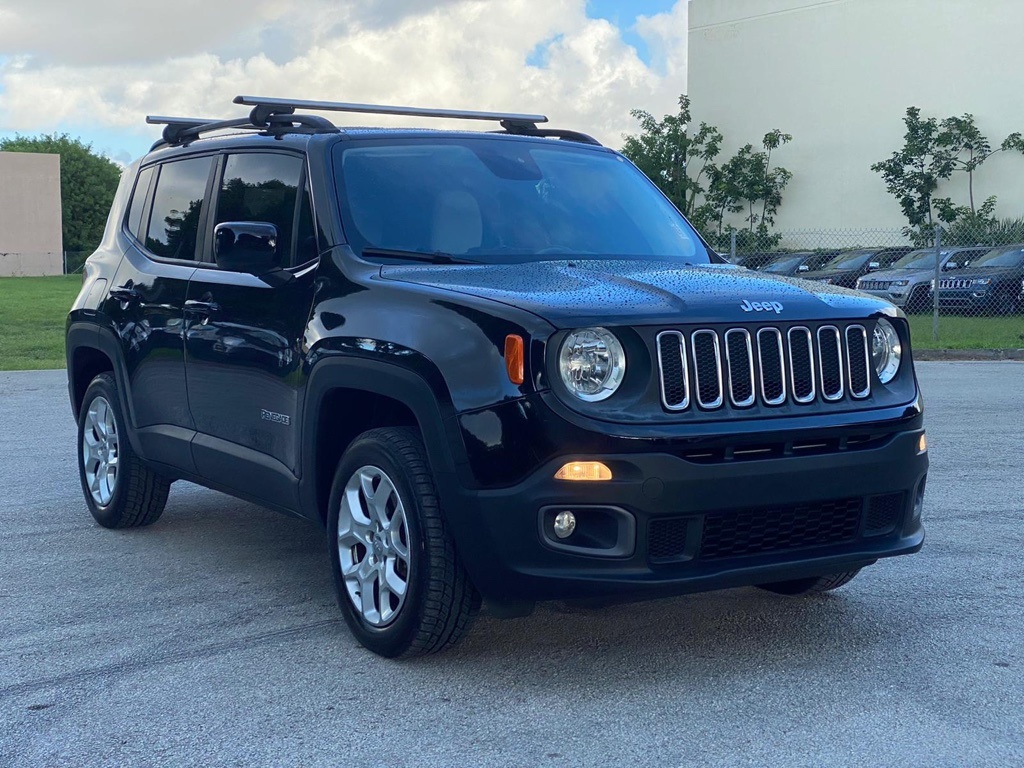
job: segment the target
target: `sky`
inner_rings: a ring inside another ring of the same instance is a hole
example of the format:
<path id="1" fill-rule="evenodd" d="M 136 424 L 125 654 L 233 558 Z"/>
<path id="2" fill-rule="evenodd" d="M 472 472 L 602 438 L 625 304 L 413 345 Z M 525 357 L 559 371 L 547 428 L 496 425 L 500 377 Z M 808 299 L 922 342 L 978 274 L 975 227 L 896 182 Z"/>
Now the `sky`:
<path id="1" fill-rule="evenodd" d="M 659 115 L 675 111 L 677 97 L 686 90 L 687 0 L 301 0 L 178 0 L 172 4 L 135 0 L 0 0 L 0 136 L 62 132 L 78 137 L 121 164 L 143 155 L 160 132 L 143 121 L 147 114 L 237 118 L 246 112 L 230 102 L 236 94 L 435 107 L 545 113 L 554 126 L 589 132 L 608 146 L 621 147 L 623 135 L 636 129 L 628 110 L 639 107 Z M 374 118 L 375 123 L 396 125 L 395 119 Z M 339 125 L 354 117 L 334 115 Z M 405 117 L 399 124 L 423 124 Z"/>

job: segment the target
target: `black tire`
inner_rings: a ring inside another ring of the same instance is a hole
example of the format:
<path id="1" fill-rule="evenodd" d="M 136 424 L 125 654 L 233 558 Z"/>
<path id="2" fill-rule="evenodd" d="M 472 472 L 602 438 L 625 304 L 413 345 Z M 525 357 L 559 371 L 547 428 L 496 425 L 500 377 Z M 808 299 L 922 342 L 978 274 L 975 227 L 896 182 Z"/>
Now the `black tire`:
<path id="1" fill-rule="evenodd" d="M 333 480 L 328 513 L 328 541 L 337 600 L 346 621 L 356 639 L 374 653 L 390 658 L 418 656 L 443 650 L 457 642 L 469 627 L 480 606 L 480 598 L 461 564 L 441 512 L 439 500 L 420 435 L 415 429 L 404 427 L 372 429 L 356 438 L 340 460 Z M 339 549 L 339 520 L 345 487 L 359 470 L 367 467 L 381 469 L 393 484 L 404 508 L 408 549 L 407 592 L 393 619 L 384 626 L 376 626 L 365 618 L 350 596 L 342 573 Z"/>
<path id="2" fill-rule="evenodd" d="M 103 373 L 94 378 L 87 389 L 80 409 L 76 448 L 81 485 L 89 510 L 97 522 L 105 528 L 116 529 L 146 526 L 156 522 L 164 510 L 171 481 L 150 469 L 132 449 L 127 434 L 126 423 L 116 383 L 111 373 Z M 109 500 L 104 503 L 94 497 L 87 477 L 83 445 L 89 421 L 90 408 L 101 397 L 108 405 L 116 428 L 117 442 L 117 470 Z"/>
<path id="3" fill-rule="evenodd" d="M 833 574 L 819 577 L 815 577 L 758 585 L 759 588 L 776 594 L 791 596 L 798 596 L 821 593 L 833 590 L 843 586 L 853 579 L 861 570 L 857 569 L 852 571 Z"/>

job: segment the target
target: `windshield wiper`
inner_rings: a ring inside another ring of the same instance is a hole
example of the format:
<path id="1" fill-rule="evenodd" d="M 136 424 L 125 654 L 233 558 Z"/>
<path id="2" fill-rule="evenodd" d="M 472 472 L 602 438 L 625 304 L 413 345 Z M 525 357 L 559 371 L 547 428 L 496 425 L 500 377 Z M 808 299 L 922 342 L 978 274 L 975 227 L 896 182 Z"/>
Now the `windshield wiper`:
<path id="1" fill-rule="evenodd" d="M 481 262 L 456 257 L 450 254 L 439 251 L 430 253 L 418 251 L 372 247 L 367 247 L 362 250 L 362 257 L 386 257 L 410 260 L 436 264 L 477 264 Z"/>

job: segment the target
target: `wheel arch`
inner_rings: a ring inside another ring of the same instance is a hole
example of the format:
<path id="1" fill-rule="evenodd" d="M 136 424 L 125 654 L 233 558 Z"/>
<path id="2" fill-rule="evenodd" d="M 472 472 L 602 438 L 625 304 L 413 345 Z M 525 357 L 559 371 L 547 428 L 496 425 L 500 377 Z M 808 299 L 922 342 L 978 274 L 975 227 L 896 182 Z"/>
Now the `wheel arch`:
<path id="1" fill-rule="evenodd" d="M 412 426 L 418 429 L 423 439 L 432 471 L 439 490 L 443 494 L 444 478 L 454 475 L 456 463 L 452 439 L 459 440 L 458 433 L 444 416 L 445 404 L 423 376 L 399 365 L 374 360 L 347 358 L 327 358 L 317 363 L 310 374 L 303 410 L 302 470 L 300 494 L 304 515 L 325 526 L 331 484 L 336 465 L 344 451 L 358 435 L 369 429 L 390 426 Z"/>

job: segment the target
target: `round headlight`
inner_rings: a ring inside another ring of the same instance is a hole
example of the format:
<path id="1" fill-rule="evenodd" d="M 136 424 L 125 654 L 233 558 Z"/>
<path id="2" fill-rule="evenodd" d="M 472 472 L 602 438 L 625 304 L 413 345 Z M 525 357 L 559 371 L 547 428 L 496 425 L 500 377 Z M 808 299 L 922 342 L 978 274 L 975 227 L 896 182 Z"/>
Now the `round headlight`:
<path id="1" fill-rule="evenodd" d="M 872 356 L 876 373 L 881 383 L 885 384 L 891 381 L 895 376 L 901 363 L 902 351 L 900 339 L 895 328 L 888 320 L 881 318 L 876 324 L 872 336 Z"/>
<path id="2" fill-rule="evenodd" d="M 590 402 L 601 401 L 611 396 L 618 388 L 624 376 L 626 365 L 625 353 L 621 344 L 613 334 L 604 328 L 597 327 L 573 330 L 563 341 L 559 354 L 559 368 L 562 381 L 572 394 L 582 400 Z"/>

